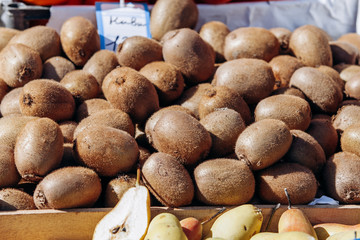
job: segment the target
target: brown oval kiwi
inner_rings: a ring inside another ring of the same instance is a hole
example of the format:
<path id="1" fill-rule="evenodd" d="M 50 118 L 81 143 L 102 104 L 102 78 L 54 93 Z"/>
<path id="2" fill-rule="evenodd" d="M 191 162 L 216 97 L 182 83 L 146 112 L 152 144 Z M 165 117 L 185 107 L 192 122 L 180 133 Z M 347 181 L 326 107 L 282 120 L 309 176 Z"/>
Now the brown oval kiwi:
<path id="1" fill-rule="evenodd" d="M 194 185 L 189 173 L 184 166 L 177 161 L 176 157 L 160 152 L 152 154 L 145 162 L 142 168 L 142 176 L 143 181 L 153 195 L 164 205 L 170 207 L 177 207 L 189 205 L 192 201 L 194 196 Z"/>
<path id="2" fill-rule="evenodd" d="M 208 43 L 204 41 L 196 31 L 188 28 L 184 28 L 175 30 L 168 32 L 162 41 L 163 49 L 163 57 L 165 62 L 168 62 L 178 67 L 181 72 L 184 75 L 186 84 L 196 84 L 208 80 L 213 74 L 215 70 L 214 66 L 215 62 L 215 53 L 212 47 Z"/>
<path id="3" fill-rule="evenodd" d="M 0 103 L 4 97 L 10 90 L 10 89 L 4 80 L 0 78 Z"/>
<path id="4" fill-rule="evenodd" d="M 1 35 L 0 42 L 0 51 L 4 48 L 15 35 L 21 32 L 20 30 L 12 28 L 4 27 L 0 27 L 0 37 Z"/>
<path id="5" fill-rule="evenodd" d="M 56 170 L 47 175 L 37 186 L 33 196 L 36 207 L 40 209 L 57 209 L 74 208 L 89 207 L 93 206 L 100 196 L 102 190 L 100 178 L 98 176 L 93 170 L 83 167 L 76 166 L 78 167 L 67 167 Z"/>
<path id="6" fill-rule="evenodd" d="M 240 94 L 225 86 L 213 86 L 206 91 L 202 97 L 199 103 L 198 110 L 200 119 L 204 118 L 204 117 L 217 109 L 226 108 L 232 109 L 240 113 L 241 116 L 244 120 L 247 125 L 252 122 L 252 118 L 249 106 L 247 104 L 241 96 Z"/>
<path id="7" fill-rule="evenodd" d="M 4 145 L 0 145 L 0 188 L 7 187 L 13 187 L 17 185 L 21 178 L 16 168 L 14 157 L 14 152 L 12 148 L 8 146 Z"/>
<path id="8" fill-rule="evenodd" d="M 359 140 L 360 134 L 360 123 L 349 126 L 345 129 L 341 135 L 340 139 L 341 147 L 342 151 L 347 152 L 353 153 L 359 156 L 360 156 L 359 146 L 360 142 L 360 138 Z"/>
<path id="9" fill-rule="evenodd" d="M 280 94 L 296 96 L 306 100 L 306 98 L 303 92 L 300 90 L 296 88 L 292 87 L 280 87 L 282 88 L 278 88 L 271 93 L 271 95 L 280 95 Z"/>
<path id="10" fill-rule="evenodd" d="M 337 40 L 337 41 L 344 42 L 352 44 L 358 48 L 359 51 L 360 49 L 360 38 L 359 34 L 355 33 L 348 33 L 341 35 Z"/>
<path id="11" fill-rule="evenodd" d="M 159 99 L 154 85 L 145 77 L 137 71 L 128 67 L 120 67 L 113 70 L 106 76 L 102 84 L 102 88 L 105 98 L 111 103 L 113 107 L 121 110 L 129 114 L 134 123 L 144 123 L 151 114 L 159 109 Z"/>
<path id="12" fill-rule="evenodd" d="M 64 139 L 60 128 L 58 124 L 49 118 L 40 118 L 29 122 L 25 125 L 19 134 L 18 134 L 14 150 L 14 156 L 16 167 L 22 177 L 27 180 L 32 180 L 36 181 L 58 167 L 62 159 Z"/>
<path id="13" fill-rule="evenodd" d="M 338 135 L 336 130 L 333 126 L 331 120 L 332 119 L 320 118 L 313 118 L 311 121 L 309 126 L 306 131 L 309 134 L 320 144 L 324 151 L 326 158 L 326 159 L 335 153 L 338 143 Z"/>
<path id="14" fill-rule="evenodd" d="M 339 108 L 339 109 L 336 114 L 332 118 L 332 123 L 334 127 L 337 131 L 338 133 L 342 133 L 346 128 L 354 124 L 356 124 L 360 122 L 360 105 L 344 105 L 343 107 Z"/>
<path id="15" fill-rule="evenodd" d="M 216 56 L 215 62 L 218 63 L 223 62 L 225 61 L 224 52 L 224 48 L 225 40 L 226 36 L 230 33 L 230 31 L 226 24 L 222 22 L 218 21 L 209 21 L 202 25 L 199 31 L 199 35 L 208 43 L 212 46 L 215 52 Z"/>
<path id="16" fill-rule="evenodd" d="M 133 137 L 125 131 L 101 125 L 96 125 L 85 129 L 78 134 L 74 141 L 74 152 L 79 163 L 93 169 L 101 176 L 113 177 L 122 172 L 127 172 L 131 170 L 136 163 L 139 155 L 138 145 Z"/>
<path id="17" fill-rule="evenodd" d="M 274 89 L 280 88 L 283 87 L 288 87 L 289 85 L 290 79 L 293 73 L 298 69 L 304 66 L 304 64 L 298 59 L 292 56 L 288 55 L 281 55 L 274 57 L 269 63 L 271 67 L 274 74 L 275 80 L 275 84 Z"/>
<path id="18" fill-rule="evenodd" d="M 100 38 L 98 34 L 97 29 L 91 21 L 84 17 L 80 16 L 76 16 L 68 19 L 62 24 L 60 31 L 60 35 L 61 45 L 67 57 L 76 65 L 81 67 L 85 65 L 85 64 L 96 51 L 100 50 Z"/>
<path id="19" fill-rule="evenodd" d="M 120 176 L 109 181 L 107 185 L 106 186 L 104 198 L 104 206 L 107 207 L 114 207 L 119 201 L 123 195 L 129 188 L 137 186 L 136 185 L 136 175 L 132 174 L 123 174 L 125 175 L 120 175 Z"/>
<path id="20" fill-rule="evenodd" d="M 133 36 L 124 40 L 123 42 L 119 44 L 116 50 L 116 55 L 119 65 L 125 67 L 129 67 L 134 69 L 138 71 L 147 64 L 151 62 L 158 61 L 163 61 L 162 50 L 162 45 L 156 40 L 141 36 Z"/>
<path id="21" fill-rule="evenodd" d="M 20 95 L 19 102 L 20 100 L 20 109 L 22 114 L 28 116 L 47 117 L 52 119 L 56 121 L 67 120 L 71 119 L 74 113 L 75 109 L 75 101 L 71 93 L 64 87 L 59 83 L 53 80 L 42 79 L 38 79 L 30 82 L 24 86 Z"/>
<path id="22" fill-rule="evenodd" d="M 336 70 L 331 67 L 323 65 L 322 65 L 318 67 L 317 68 L 317 69 L 331 77 L 332 79 L 338 86 L 341 90 L 342 92 L 344 89 L 344 84 L 345 84 L 343 80 L 341 79 L 340 75 Z"/>
<path id="23" fill-rule="evenodd" d="M 290 37 L 292 33 L 289 29 L 281 27 L 277 27 L 273 28 L 270 28 L 269 31 L 274 34 L 277 39 L 278 39 L 280 46 L 280 52 L 281 54 L 285 54 L 289 53 L 289 47 Z"/>
<path id="24" fill-rule="evenodd" d="M 231 31 L 225 38 L 224 51 L 224 55 L 226 60 L 230 60 L 242 58 L 252 58 L 261 59 L 268 62 L 274 57 L 278 55 L 280 50 L 280 45 L 278 40 L 275 35 L 268 30 L 264 28 L 258 27 L 241 27 Z"/>
<path id="25" fill-rule="evenodd" d="M 360 67 L 359 65 L 343 64 L 339 64 L 332 67 L 339 72 L 340 76 L 341 79 L 346 82 L 356 75 L 358 75 L 360 72 Z"/>
<path id="26" fill-rule="evenodd" d="M 160 117 L 154 127 L 152 135 L 153 144 L 154 148 L 161 152 L 167 153 L 176 157 L 179 161 L 185 165 L 194 165 L 205 158 L 209 153 L 211 146 L 211 137 L 209 133 L 200 123 L 200 122 L 188 114 L 180 111 L 167 111 Z"/>
<path id="27" fill-rule="evenodd" d="M 287 124 L 290 129 L 297 129 L 305 131 L 308 127 L 310 123 L 311 119 L 311 109 L 309 103 L 305 100 L 299 97 L 288 95 L 281 94 L 279 95 L 270 96 L 260 101 L 256 106 L 254 112 L 255 122 L 264 119 L 276 119 L 281 120 Z"/>
<path id="28" fill-rule="evenodd" d="M 55 29 L 47 26 L 37 25 L 38 26 L 33 26 L 22 31 L 14 36 L 10 41 L 10 43 L 18 43 L 23 44 L 33 49 L 39 53 L 43 62 L 47 60 L 48 58 L 60 55 L 61 51 L 60 37 Z"/>
<path id="29" fill-rule="evenodd" d="M 345 93 L 348 97 L 358 99 L 360 99 L 360 74 L 356 75 L 355 75 L 351 78 L 345 83 Z"/>
<path id="30" fill-rule="evenodd" d="M 236 142 L 235 148 L 235 152 L 238 158 L 246 161 L 252 170 L 258 170 L 266 168 L 274 164 L 282 158 L 290 148 L 292 141 L 292 136 L 288 127 L 283 121 L 275 119 L 263 119 L 250 125 L 241 132 Z"/>
<path id="31" fill-rule="evenodd" d="M 47 79 L 52 79 L 58 81 L 59 81 L 68 73 L 74 70 L 75 70 L 75 65 L 69 60 L 61 56 L 55 56 L 48 59 L 44 62 L 43 67 L 42 78 Z"/>
<path id="32" fill-rule="evenodd" d="M 64 143 L 72 143 L 74 138 L 74 134 L 75 130 L 78 125 L 78 123 L 74 121 L 63 121 L 65 122 L 60 122 L 59 125 L 60 128 L 64 138 Z"/>
<path id="33" fill-rule="evenodd" d="M 350 204 L 356 204 L 360 202 L 360 190 L 359 188 L 360 184 L 359 180 L 360 180 L 359 172 L 360 166 L 360 157 L 355 154 L 347 152 L 337 152 L 327 160 L 322 173 L 323 179 L 323 185 L 326 191 L 327 195 L 343 203 Z"/>
<path id="34" fill-rule="evenodd" d="M 279 203 L 284 204 L 288 204 L 288 200 L 284 192 L 285 187 L 289 193 L 290 199 L 292 204 L 306 204 L 313 200 L 316 194 L 318 187 L 317 181 L 311 170 L 306 167 L 296 163 L 279 162 L 267 168 L 255 173 L 257 188 L 256 192 L 260 198 L 265 202 L 275 204 Z"/>
<path id="35" fill-rule="evenodd" d="M 4 211 L 23 210 L 31 210 L 36 209 L 36 207 L 34 203 L 33 197 L 27 193 L 18 189 L 12 188 L 5 188 L 0 190 L 0 211 Z"/>
<path id="36" fill-rule="evenodd" d="M 254 175 L 247 164 L 243 161 L 232 159 L 219 158 L 208 160 L 199 164 L 194 171 L 194 179 L 196 187 L 196 197 L 199 201 L 208 205 L 240 205 L 249 202 L 253 196 L 255 191 L 255 180 Z"/>
<path id="37" fill-rule="evenodd" d="M 315 67 L 320 65 L 333 66 L 332 58 L 332 54 L 328 38 L 326 33 L 321 29 L 313 25 L 304 25 L 295 29 L 292 33 L 290 39 L 289 47 L 292 53 L 307 66 Z"/>
<path id="38" fill-rule="evenodd" d="M 316 139 L 309 134 L 301 130 L 294 129 L 290 131 L 293 137 L 292 143 L 290 148 L 287 152 L 283 158 L 287 162 L 291 162 L 298 163 L 308 168 L 314 172 L 314 174 L 318 174 L 320 172 L 326 161 L 326 157 L 323 149 Z"/>
<path id="39" fill-rule="evenodd" d="M 13 114 L 21 114 L 19 99 L 22 89 L 22 87 L 18 87 L 11 90 L 4 96 L 1 102 L 0 107 L 1 112 L 2 116 L 5 116 Z"/>
<path id="40" fill-rule="evenodd" d="M 139 72 L 147 78 L 155 87 L 157 91 L 159 98 L 159 103 L 161 106 L 165 106 L 169 105 L 179 98 L 183 92 L 185 86 L 183 77 L 179 69 L 173 65 L 169 63 L 162 61 L 157 61 L 146 64 L 144 67 L 143 66 Z"/>
<path id="41" fill-rule="evenodd" d="M 85 129 L 90 128 L 94 126 L 100 126 L 98 125 L 106 126 L 114 128 L 125 131 L 131 135 L 132 136 L 134 136 L 135 132 L 135 127 L 129 115 L 126 113 L 118 109 L 104 109 L 106 110 L 101 110 L 83 119 L 78 125 L 75 130 L 74 134 L 74 138 L 76 138 L 79 134 L 79 133 Z"/>
<path id="42" fill-rule="evenodd" d="M 214 78 L 212 84 L 216 86 L 226 86 L 230 88 L 241 95 L 244 99 L 247 104 L 254 104 L 258 102 L 262 99 L 270 95 L 273 89 L 275 82 L 275 78 L 272 70 L 270 65 L 266 62 L 262 60 L 258 59 L 239 59 L 228 61 L 224 63 L 216 70 Z"/>
<path id="43" fill-rule="evenodd" d="M 309 67 L 302 67 L 295 71 L 291 78 L 290 83 L 290 87 L 295 87 L 301 90 L 305 95 L 312 103 L 315 108 L 323 112 L 328 113 L 333 113 L 337 111 L 339 105 L 343 98 L 342 90 L 338 87 L 337 83 L 328 75 L 315 68 Z"/>
<path id="44" fill-rule="evenodd" d="M 151 34 L 153 39 L 160 40 L 164 34 L 172 30 L 183 28 L 193 28 L 196 26 L 198 19 L 199 11 L 197 6 L 193 0 L 157 0 L 152 9 L 150 19 L 150 28 Z"/>
<path id="45" fill-rule="evenodd" d="M 98 97 L 101 91 L 101 88 L 98 83 L 95 77 L 91 74 L 82 70 L 75 70 L 68 73 L 61 79 L 60 84 L 66 88 L 72 95 L 78 104 L 80 104 L 86 100 Z"/>
<path id="46" fill-rule="evenodd" d="M 86 100 L 77 107 L 75 114 L 75 120 L 78 122 L 87 117 L 102 110 L 110 109 L 112 108 L 111 104 L 107 100 L 99 98 L 94 98 L 92 99 Z"/>
<path id="47" fill-rule="evenodd" d="M 118 58 L 117 60 L 115 52 L 109 50 L 103 49 L 94 53 L 92 56 L 86 63 L 83 67 L 82 70 L 91 74 L 95 77 L 100 87 L 102 85 L 103 80 L 107 74 L 119 65 Z"/>
<path id="48" fill-rule="evenodd" d="M 232 109 L 225 108 L 221 109 L 218 109 L 210 113 L 200 120 L 200 122 L 210 134 L 212 139 L 212 144 L 209 155 L 211 157 L 223 157 L 230 153 L 234 152 L 235 144 L 237 139 L 239 135 L 246 127 L 245 122 L 240 114 Z"/>
<path id="49" fill-rule="evenodd" d="M 29 47 L 22 44 L 17 44 L 8 44 L 0 53 L 0 77 L 5 81 L 7 85 L 14 88 L 23 86 L 30 81 L 41 77 L 42 73 L 43 65 L 41 58 L 38 52 L 34 50 Z"/>
<path id="50" fill-rule="evenodd" d="M 359 54 L 359 49 L 353 44 L 348 42 L 338 41 L 331 41 L 330 44 L 333 60 L 333 65 L 340 64 L 340 63 L 351 64 L 355 64 L 358 62 Z"/>

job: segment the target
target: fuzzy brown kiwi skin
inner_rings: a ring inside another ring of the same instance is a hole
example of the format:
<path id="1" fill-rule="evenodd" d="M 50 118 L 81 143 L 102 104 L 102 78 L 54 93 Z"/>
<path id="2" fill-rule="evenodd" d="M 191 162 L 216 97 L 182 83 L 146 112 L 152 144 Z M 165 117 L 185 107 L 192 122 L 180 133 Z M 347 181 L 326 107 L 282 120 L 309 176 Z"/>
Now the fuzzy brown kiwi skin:
<path id="1" fill-rule="evenodd" d="M 42 78 L 47 79 L 52 79 L 58 81 L 60 81 L 67 73 L 72 71 L 75 70 L 75 65 L 69 60 L 61 56 L 55 56 L 48 59 L 44 62 L 43 69 Z"/>
<path id="2" fill-rule="evenodd" d="M 22 90 L 22 87 L 18 87 L 13 89 L 6 94 L 2 100 L 0 106 L 0 108 L 2 116 L 5 116 L 13 114 L 21 114 L 19 102 L 19 96 Z"/>
<path id="3" fill-rule="evenodd" d="M 276 27 L 278 28 L 272 28 L 268 30 L 275 35 L 279 42 L 280 46 L 280 54 L 285 54 L 289 53 L 289 45 L 290 37 L 292 33 L 289 29 L 284 28 L 280 27 Z"/>
<path id="4" fill-rule="evenodd" d="M 27 193 L 15 188 L 4 188 L 0 190 L 0 211 L 4 211 L 23 210 L 31 210 L 36 209 L 32 196 Z"/>
<path id="5" fill-rule="evenodd" d="M 14 152 L 12 148 L 8 146 L 4 145 L 0 145 L 0 188 L 7 187 L 13 187 L 17 185 L 21 178 L 16 168 L 15 162 L 14 159 Z"/>
<path id="6" fill-rule="evenodd" d="M 10 89 L 3 79 L 0 78 L 0 103 L 4 97 L 10 90 Z"/>
<path id="7" fill-rule="evenodd" d="M 288 55 L 281 55 L 274 57 L 269 63 L 273 71 L 276 81 L 275 79 L 275 84 L 274 89 L 277 89 L 283 87 L 288 87 L 289 85 L 290 79 L 292 75 L 295 71 L 301 67 L 305 66 L 300 60 L 292 56 Z"/>
<path id="8" fill-rule="evenodd" d="M 351 104 L 352 105 L 345 105 L 338 109 L 337 114 L 332 116 L 332 124 L 336 131 L 341 134 L 346 128 L 354 124 L 355 124 L 359 123 L 360 115 L 360 106 Z"/>
<path id="9" fill-rule="evenodd" d="M 104 203 L 105 207 L 114 207 L 118 202 L 126 191 L 128 189 L 136 186 L 136 175 L 134 174 L 123 174 L 118 177 L 111 180 L 109 182 L 106 187 L 104 199 Z"/>
<path id="10" fill-rule="evenodd" d="M 87 100 L 86 100 L 81 104 L 77 107 L 74 118 L 75 118 L 75 121 L 79 123 L 80 121 L 89 116 L 102 110 L 110 109 L 112 108 L 111 104 L 107 100 L 100 98 L 95 98 Z"/>

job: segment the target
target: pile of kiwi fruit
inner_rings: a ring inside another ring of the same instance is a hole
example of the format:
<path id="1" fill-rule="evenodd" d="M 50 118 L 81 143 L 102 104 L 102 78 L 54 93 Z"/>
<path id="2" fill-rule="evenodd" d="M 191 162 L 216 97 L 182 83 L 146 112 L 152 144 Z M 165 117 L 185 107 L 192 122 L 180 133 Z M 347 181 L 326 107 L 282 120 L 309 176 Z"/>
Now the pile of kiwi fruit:
<path id="1" fill-rule="evenodd" d="M 360 203 L 360 68 L 359 63 L 360 35 L 349 33 L 335 40 L 319 27 L 308 25 L 300 26 L 292 31 L 282 28 L 242 27 L 230 30 L 224 23 L 216 21 L 206 22 L 199 31 L 194 30 L 198 20 L 198 9 L 192 0 L 158 0 L 152 8 L 150 26 L 153 39 L 138 36 L 130 37 L 118 46 L 117 51 L 101 50 L 96 27 L 84 17 L 73 17 L 66 20 L 59 33 L 47 26 L 36 26 L 22 31 L 0 28 L 0 112 L 0 210 L 51 208 L 113 207 L 128 188 L 135 186 L 136 170 L 141 169 L 141 182 L 151 191 L 152 205 L 173 207 L 196 206 L 288 203 L 283 189 L 287 188 L 293 204 L 305 204 L 322 195 L 327 195 L 343 203 Z"/>

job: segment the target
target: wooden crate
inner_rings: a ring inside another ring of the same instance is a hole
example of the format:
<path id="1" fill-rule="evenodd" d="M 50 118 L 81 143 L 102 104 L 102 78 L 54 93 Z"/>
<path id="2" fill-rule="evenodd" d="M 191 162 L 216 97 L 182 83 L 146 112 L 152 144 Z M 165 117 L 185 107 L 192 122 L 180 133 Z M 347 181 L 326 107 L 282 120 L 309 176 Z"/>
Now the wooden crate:
<path id="1" fill-rule="evenodd" d="M 79 240 L 92 239 L 93 230 L 100 219 L 111 209 L 109 208 L 89 208 L 87 209 L 53 210 L 37 210 L 15 211 L 0 212 L 0 238 L 10 240 L 15 239 L 28 240 L 26 239 L 37 240 Z M 325 205 L 311 206 L 302 206 L 294 206 L 303 210 L 313 224 L 328 222 L 334 222 L 346 224 L 355 224 L 360 223 L 360 206 L 356 205 L 326 206 Z M 174 214 L 180 219 L 190 216 L 195 217 L 203 221 L 215 214 L 222 207 L 188 207 L 172 209 L 164 207 L 151 207 L 151 216 L 153 217 L 162 212 L 169 212 Z M 277 223 L 280 216 L 288 207 L 282 205 L 275 213 L 268 230 L 275 232 L 277 231 Z M 267 224 L 269 217 L 274 205 L 257 205 L 262 211 L 264 217 L 263 230 Z M 204 235 L 208 232 L 215 219 L 204 225 Z"/>

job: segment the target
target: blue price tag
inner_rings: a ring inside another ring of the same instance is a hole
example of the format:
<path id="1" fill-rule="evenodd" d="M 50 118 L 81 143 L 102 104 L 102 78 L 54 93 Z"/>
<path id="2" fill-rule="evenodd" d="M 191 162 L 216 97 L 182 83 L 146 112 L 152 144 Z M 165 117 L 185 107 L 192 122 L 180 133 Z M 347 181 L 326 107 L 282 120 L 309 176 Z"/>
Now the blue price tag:
<path id="1" fill-rule="evenodd" d="M 146 37 L 151 38 L 150 28 L 149 24 L 150 20 L 150 14 L 146 3 L 127 3 L 124 7 L 120 7 L 120 4 L 115 2 L 95 2 L 96 9 L 96 13 L 97 25 L 100 38 L 101 49 L 107 49 L 112 51 L 116 51 L 117 46 L 127 38 L 133 36 L 142 36 Z"/>

